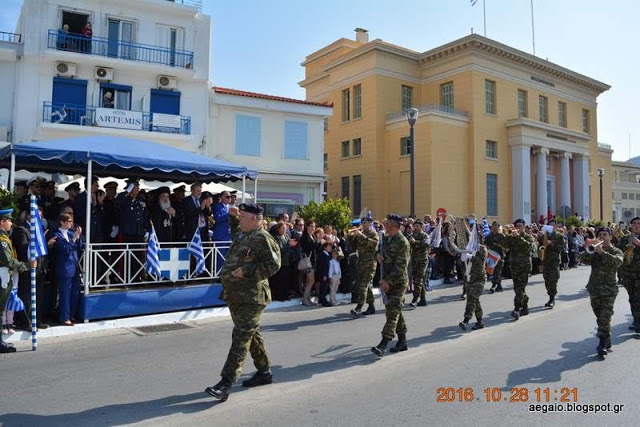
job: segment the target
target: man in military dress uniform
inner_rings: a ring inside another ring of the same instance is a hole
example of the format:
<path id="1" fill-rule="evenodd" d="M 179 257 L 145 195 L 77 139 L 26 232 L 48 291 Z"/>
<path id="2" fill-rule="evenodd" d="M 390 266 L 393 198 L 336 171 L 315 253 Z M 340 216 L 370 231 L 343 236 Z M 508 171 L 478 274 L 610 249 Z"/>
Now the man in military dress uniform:
<path id="1" fill-rule="evenodd" d="M 252 387 L 269 384 L 273 381 L 264 341 L 260 333 L 260 317 L 267 304 L 272 300 L 268 280 L 280 269 L 281 261 L 279 248 L 275 240 L 261 226 L 263 219 L 263 208 L 256 204 L 241 204 L 239 217 L 241 233 L 235 238 L 230 247 L 220 275 L 223 289 L 222 298 L 228 306 L 234 326 L 232 336 L 232 343 L 224 366 L 221 373 L 221 381 L 212 387 L 208 387 L 205 391 L 212 396 L 223 401 L 227 400 L 232 385 L 240 375 L 248 350 L 252 357 L 257 371 L 252 378 L 243 382 L 243 387 Z"/>
<path id="2" fill-rule="evenodd" d="M 37 261 L 31 261 L 30 265 L 24 262 L 18 260 L 9 235 L 13 223 L 12 219 L 13 209 L 4 209 L 0 211 L 0 313 L 5 311 L 6 306 L 13 288 L 12 277 L 13 272 L 25 272 L 29 270 L 29 267 L 37 268 Z M 4 342 L 0 333 L 0 353 L 11 353 L 17 351 L 14 347 Z"/>
<path id="3" fill-rule="evenodd" d="M 543 231 L 543 235 L 539 239 L 540 245 L 545 247 L 542 265 L 543 277 L 545 281 L 545 286 L 550 300 L 546 303 L 544 307 L 553 308 L 555 304 L 555 297 L 557 293 L 557 286 L 560 275 L 561 254 L 564 249 L 564 238 L 563 234 L 559 232 L 554 218 L 547 223 L 553 226 L 553 230 L 550 234 Z"/>
<path id="4" fill-rule="evenodd" d="M 630 221 L 631 228 L 630 233 L 619 240 L 618 247 L 624 254 L 624 260 L 621 271 L 624 278 L 624 286 L 628 293 L 631 310 L 633 317 L 633 322 L 629 327 L 630 330 L 640 333 L 640 217 L 635 217 Z"/>
<path id="5" fill-rule="evenodd" d="M 501 226 L 499 222 L 493 221 L 491 228 L 491 233 L 485 237 L 484 242 L 487 248 L 496 252 L 500 257 L 500 259 L 494 268 L 492 276 L 492 286 L 490 289 L 490 293 L 498 292 L 502 292 L 503 290 L 501 283 L 503 266 L 505 265 L 505 260 L 504 260 L 506 253 L 504 246 L 505 235 L 501 231 Z"/>
<path id="6" fill-rule="evenodd" d="M 413 287 L 413 299 L 409 306 L 414 308 L 418 306 L 425 306 L 427 305 L 424 281 L 429 258 L 430 242 L 429 236 L 423 230 L 423 222 L 417 219 L 413 225 L 413 231 L 409 238 L 411 250 L 411 267 Z"/>
<path id="7" fill-rule="evenodd" d="M 473 254 L 468 251 L 464 250 L 472 255 L 471 264 L 471 269 L 469 277 L 469 283 L 465 285 L 467 298 L 463 321 L 459 323 L 461 329 L 466 331 L 470 320 L 475 313 L 476 323 L 471 329 L 475 330 L 484 328 L 483 317 L 483 313 L 479 299 L 483 292 L 487 277 L 486 272 L 487 249 L 485 245 L 480 244 L 477 251 Z"/>
<path id="8" fill-rule="evenodd" d="M 357 318 L 364 314 L 366 315 L 375 313 L 374 298 L 371 287 L 371 282 L 376 270 L 376 263 L 375 258 L 380 236 L 371 228 L 372 218 L 365 217 L 361 219 L 362 230 L 354 230 L 347 235 L 346 242 L 352 249 L 358 251 L 356 293 L 357 291 L 357 306 L 351 310 L 351 314 Z M 366 299 L 369 308 L 364 312 L 361 311 Z"/>
<path id="9" fill-rule="evenodd" d="M 623 254 L 621 250 L 611 245 L 611 230 L 607 227 L 602 227 L 597 230 L 596 237 L 603 242 L 595 247 L 594 253 L 583 252 L 579 258 L 582 263 L 591 265 L 591 273 L 587 287 L 590 297 L 592 308 L 596 317 L 598 329 L 597 334 L 599 341 L 597 351 L 600 356 L 605 356 L 611 348 L 611 319 L 614 313 L 614 303 L 618 293 L 617 280 L 617 270 L 623 262 Z"/>
<path id="10" fill-rule="evenodd" d="M 119 212 L 119 229 L 124 243 L 143 243 L 147 225 L 146 219 L 145 204 L 138 196 L 140 189 L 139 183 L 137 179 L 128 179 L 125 191 L 119 195 L 116 201 L 116 205 Z M 143 252 L 138 244 L 132 252 L 139 262 L 132 261 L 129 266 L 129 275 L 132 282 L 138 277 L 132 277 L 138 269 L 144 264 Z"/>
<path id="11" fill-rule="evenodd" d="M 510 256 L 510 267 L 514 285 L 514 290 L 515 294 L 514 301 L 514 309 L 510 315 L 517 321 L 520 316 L 528 315 L 528 297 L 526 293 L 526 287 L 528 283 L 529 275 L 532 269 L 531 249 L 534 243 L 534 238 L 529 234 L 525 233 L 525 223 L 523 219 L 517 219 L 514 223 L 515 228 L 511 234 L 506 236 L 505 243 L 505 247 L 509 250 Z"/>
<path id="12" fill-rule="evenodd" d="M 403 220 L 401 216 L 391 213 L 387 218 L 386 230 L 387 234 L 384 239 L 383 246 L 383 253 L 378 253 L 377 260 L 383 264 L 383 277 L 380 282 L 381 290 L 386 296 L 388 300 L 385 306 L 386 316 L 386 322 L 382 331 L 382 338 L 379 344 L 370 350 L 381 358 L 384 354 L 388 344 L 397 333 L 399 342 L 389 351 L 394 352 L 407 351 L 406 335 L 407 329 L 402 313 L 404 302 L 404 296 L 408 287 L 408 278 L 407 271 L 410 255 L 410 244 L 401 232 Z"/>

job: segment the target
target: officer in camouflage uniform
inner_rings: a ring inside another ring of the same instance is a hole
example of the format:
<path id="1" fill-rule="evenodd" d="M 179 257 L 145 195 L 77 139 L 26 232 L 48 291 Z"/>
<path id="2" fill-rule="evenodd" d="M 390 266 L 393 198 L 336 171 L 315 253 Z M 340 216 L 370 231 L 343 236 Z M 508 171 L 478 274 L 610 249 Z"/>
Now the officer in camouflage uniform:
<path id="1" fill-rule="evenodd" d="M 272 375 L 270 371 L 270 363 L 260 331 L 260 317 L 265 307 L 272 300 L 268 280 L 280 269 L 281 261 L 279 248 L 275 240 L 261 226 L 263 219 L 263 208 L 256 204 L 241 204 L 239 217 L 241 233 L 235 238 L 230 247 L 220 275 L 223 289 L 222 298 L 228 306 L 233 323 L 232 344 L 226 361 L 221 373 L 221 382 L 204 390 L 209 394 L 223 401 L 227 400 L 232 385 L 240 375 L 247 351 L 252 355 L 257 372 L 252 378 L 241 383 L 245 387 L 253 387 L 272 383 Z"/>
<path id="2" fill-rule="evenodd" d="M 32 261 L 30 265 L 18 260 L 9 235 L 13 223 L 12 219 L 13 209 L 0 210 L 0 313 L 4 312 L 12 290 L 13 289 L 12 276 L 13 272 L 24 272 L 28 271 L 30 266 L 37 269 L 37 261 Z M 12 353 L 17 351 L 12 345 L 4 343 L 0 332 L 0 353 Z"/>
<path id="3" fill-rule="evenodd" d="M 410 252 L 409 243 L 400 230 L 403 220 L 401 216 L 393 214 L 387 216 L 386 235 L 381 250 L 377 257 L 379 262 L 383 263 L 383 277 L 380 283 L 381 291 L 386 294 L 388 300 L 385 306 L 386 314 L 386 321 L 382 333 L 382 339 L 378 345 L 370 349 L 377 356 L 382 357 L 389 343 L 397 333 L 399 342 L 391 349 L 391 352 L 407 351 L 406 333 L 407 329 L 402 313 L 404 302 L 404 296 L 408 287 L 408 280 L 407 269 L 409 264 Z"/>
<path id="4" fill-rule="evenodd" d="M 362 231 L 357 230 L 349 233 L 346 238 L 347 244 L 354 250 L 358 251 L 356 291 L 357 289 L 357 306 L 351 310 L 351 314 L 357 318 L 364 314 L 366 315 L 375 313 L 374 298 L 371 287 L 371 282 L 376 270 L 376 263 L 375 258 L 380 236 L 371 228 L 372 220 L 366 217 L 361 219 Z M 361 311 L 366 299 L 369 308 L 364 312 Z"/>
<path id="5" fill-rule="evenodd" d="M 515 230 L 509 235 L 505 236 L 505 248 L 510 252 L 510 266 L 515 294 L 514 303 L 514 309 L 511 314 L 516 321 L 521 316 L 529 314 L 528 307 L 528 297 L 526 293 L 526 287 L 528 283 L 529 275 L 532 269 L 531 249 L 534 244 L 534 238 L 529 234 L 525 233 L 525 223 L 523 219 L 517 219 L 514 223 Z"/>
<path id="6" fill-rule="evenodd" d="M 630 222 L 631 228 L 630 233 L 622 238 L 618 243 L 618 248 L 624 253 L 624 261 L 621 269 L 624 279 L 624 286 L 628 293 L 631 310 L 633 317 L 633 322 L 629 327 L 630 330 L 640 333 L 640 217 L 635 217 Z"/>
<path id="7" fill-rule="evenodd" d="M 545 247 L 544 258 L 542 261 L 542 267 L 543 277 L 545 281 L 545 286 L 550 300 L 546 303 L 544 307 L 553 308 L 555 304 L 555 297 L 557 293 L 557 284 L 560 277 L 560 273 L 561 255 L 565 245 L 563 233 L 559 233 L 555 220 L 551 219 L 548 224 L 553 226 L 553 233 L 547 233 L 543 231 L 543 235 L 539 239 L 540 245 Z"/>
<path id="8" fill-rule="evenodd" d="M 413 286 L 413 299 L 409 306 L 414 308 L 418 306 L 427 306 L 424 282 L 428 263 L 430 247 L 430 241 L 429 237 L 423 230 L 423 224 L 421 220 L 417 220 L 413 225 L 413 231 L 409 238 L 411 250 L 411 266 Z"/>
<path id="9" fill-rule="evenodd" d="M 587 288 L 591 301 L 591 305 L 597 320 L 599 343 L 597 351 L 600 356 L 605 356 L 611 348 L 611 319 L 614 313 L 614 303 L 618 293 L 617 282 L 617 270 L 623 262 L 623 254 L 621 250 L 611 245 L 611 230 L 607 227 L 602 227 L 597 230 L 596 237 L 605 243 L 596 247 L 594 253 L 590 254 L 585 251 L 580 256 L 581 262 L 591 265 L 591 272 Z"/>
<path id="10" fill-rule="evenodd" d="M 463 321 L 459 323 L 461 329 L 466 331 L 470 320 L 475 313 L 477 323 L 471 328 L 475 330 L 484 328 L 483 317 L 483 313 L 479 299 L 483 292 L 487 277 L 486 270 L 487 248 L 481 244 L 476 252 L 473 256 L 471 262 L 471 267 L 469 283 L 464 285 L 466 289 L 466 295 L 467 295 L 465 312 Z"/>
<path id="11" fill-rule="evenodd" d="M 500 255 L 500 259 L 494 268 L 492 276 L 492 286 L 490 289 L 490 293 L 498 292 L 502 292 L 503 290 L 501 283 L 503 266 L 505 265 L 504 260 L 506 253 L 504 246 L 505 235 L 500 230 L 500 222 L 494 221 L 491 227 L 491 233 L 485 237 L 484 242 L 487 248 L 494 251 Z"/>

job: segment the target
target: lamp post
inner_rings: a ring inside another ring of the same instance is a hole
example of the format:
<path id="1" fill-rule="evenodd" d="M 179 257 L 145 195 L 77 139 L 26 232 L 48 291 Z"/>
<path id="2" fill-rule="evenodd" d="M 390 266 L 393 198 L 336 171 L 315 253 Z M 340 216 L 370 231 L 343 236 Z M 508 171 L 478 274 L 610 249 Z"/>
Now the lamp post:
<path id="1" fill-rule="evenodd" d="M 410 128 L 410 216 L 415 219 L 415 143 L 414 126 L 418 118 L 419 112 L 418 108 L 410 108 L 406 110 L 406 115 Z"/>
<path id="2" fill-rule="evenodd" d="M 600 220 L 603 221 L 603 178 L 605 174 L 605 170 L 603 168 L 599 168 L 598 170 L 597 168 L 597 175 L 599 178 L 599 189 L 600 195 L 599 193 L 600 207 Z"/>

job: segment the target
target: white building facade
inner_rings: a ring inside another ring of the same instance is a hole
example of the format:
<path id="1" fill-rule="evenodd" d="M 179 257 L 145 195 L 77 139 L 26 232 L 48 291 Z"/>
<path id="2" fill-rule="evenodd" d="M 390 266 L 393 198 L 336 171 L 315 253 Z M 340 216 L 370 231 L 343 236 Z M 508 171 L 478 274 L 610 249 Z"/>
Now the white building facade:
<path id="1" fill-rule="evenodd" d="M 19 54 L 14 61 L 14 72 L 10 75 L 3 65 L 3 59 L 12 57 L 0 48 L 0 73 L 13 79 L 13 101 L 0 101 L 0 127 L 7 127 L 9 143 L 99 134 L 107 134 L 158 142 L 191 151 L 204 150 L 208 123 L 207 119 L 210 39 L 210 17 L 201 13 L 201 0 L 25 0 L 15 32 L 21 35 Z M 91 38 L 86 33 L 87 22 L 91 25 Z"/>
<path id="2" fill-rule="evenodd" d="M 614 222 L 624 221 L 626 224 L 633 218 L 640 215 L 640 165 L 630 162 L 619 162 L 613 161 L 612 166 L 613 181 L 612 184 L 613 218 Z"/>
<path id="3" fill-rule="evenodd" d="M 259 172 L 257 183 L 257 202 L 266 207 L 266 215 L 273 217 L 282 212 L 292 213 L 296 205 L 305 205 L 312 201 L 319 203 L 323 200 L 325 179 L 324 172 L 324 118 L 332 114 L 332 107 L 326 104 L 310 102 L 216 87 L 213 91 L 210 112 L 209 139 L 207 155 L 246 166 Z M 247 192 L 254 193 L 254 188 L 248 187 Z"/>

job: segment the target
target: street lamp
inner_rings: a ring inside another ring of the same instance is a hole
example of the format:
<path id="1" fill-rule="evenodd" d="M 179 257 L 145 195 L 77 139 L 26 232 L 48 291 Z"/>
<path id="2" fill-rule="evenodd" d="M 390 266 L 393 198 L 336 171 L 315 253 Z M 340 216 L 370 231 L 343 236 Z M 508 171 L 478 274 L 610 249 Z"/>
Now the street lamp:
<path id="1" fill-rule="evenodd" d="M 600 220 L 603 221 L 603 178 L 605 174 L 605 170 L 603 168 L 599 168 L 598 170 L 597 168 L 597 175 L 599 178 L 599 187 L 600 195 L 599 193 L 600 207 Z"/>
<path id="2" fill-rule="evenodd" d="M 410 216 L 415 219 L 415 145 L 414 126 L 418 118 L 419 114 L 419 110 L 416 108 L 410 108 L 406 110 L 406 115 L 408 122 L 410 126 Z"/>

